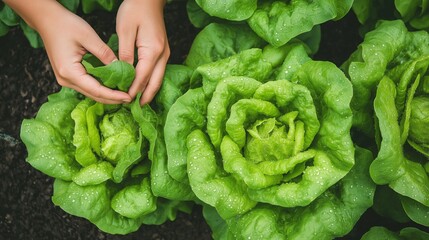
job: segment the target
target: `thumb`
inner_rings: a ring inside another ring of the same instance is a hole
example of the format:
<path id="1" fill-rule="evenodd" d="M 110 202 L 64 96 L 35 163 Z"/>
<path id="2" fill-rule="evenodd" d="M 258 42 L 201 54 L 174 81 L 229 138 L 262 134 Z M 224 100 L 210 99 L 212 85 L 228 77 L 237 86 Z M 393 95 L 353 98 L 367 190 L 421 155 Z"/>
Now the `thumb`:
<path id="1" fill-rule="evenodd" d="M 116 55 L 114 53 L 107 44 L 103 42 L 99 36 L 94 32 L 94 34 L 91 34 L 91 36 L 87 38 L 87 40 L 82 44 L 85 49 L 91 53 L 101 61 L 102 63 L 107 65 L 117 59 Z"/>

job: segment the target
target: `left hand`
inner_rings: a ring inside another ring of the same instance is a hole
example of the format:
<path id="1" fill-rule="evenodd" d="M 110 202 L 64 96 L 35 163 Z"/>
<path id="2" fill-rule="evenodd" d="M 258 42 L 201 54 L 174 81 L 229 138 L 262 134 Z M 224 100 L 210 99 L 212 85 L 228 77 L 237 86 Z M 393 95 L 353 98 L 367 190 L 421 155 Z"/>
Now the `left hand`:
<path id="1" fill-rule="evenodd" d="M 164 22 L 163 11 L 165 0 L 124 0 L 120 6 L 117 14 L 116 25 L 116 29 L 119 40 L 119 59 L 127 62 L 133 65 L 135 48 L 137 48 L 136 75 L 128 93 L 133 99 L 140 91 L 142 94 L 140 105 L 146 104 L 152 100 L 161 86 L 167 61 L 170 55 L 170 51 Z"/>

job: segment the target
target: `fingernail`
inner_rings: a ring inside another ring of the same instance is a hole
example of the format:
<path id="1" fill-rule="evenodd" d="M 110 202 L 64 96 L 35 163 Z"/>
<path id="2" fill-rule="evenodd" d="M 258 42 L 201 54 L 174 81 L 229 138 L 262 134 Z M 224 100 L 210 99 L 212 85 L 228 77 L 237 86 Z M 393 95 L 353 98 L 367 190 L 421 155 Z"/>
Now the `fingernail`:
<path id="1" fill-rule="evenodd" d="M 129 103 L 132 101 L 129 99 L 122 99 L 122 102 L 125 103 Z"/>

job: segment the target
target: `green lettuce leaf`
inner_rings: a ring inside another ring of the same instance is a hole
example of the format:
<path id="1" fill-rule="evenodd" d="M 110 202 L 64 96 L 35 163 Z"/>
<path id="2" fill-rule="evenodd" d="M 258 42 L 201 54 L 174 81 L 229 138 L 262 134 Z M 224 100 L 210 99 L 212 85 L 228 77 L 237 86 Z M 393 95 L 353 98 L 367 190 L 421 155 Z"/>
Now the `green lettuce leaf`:
<path id="1" fill-rule="evenodd" d="M 378 155 L 370 169 L 371 175 L 375 182 L 379 184 L 388 184 L 393 190 L 402 195 L 410 198 L 420 203 L 421 207 L 407 200 L 405 207 L 407 214 L 414 220 L 424 225 L 428 225 L 427 215 L 426 219 L 415 215 L 420 211 L 412 210 L 418 208 L 425 209 L 429 209 L 429 176 L 424 166 L 427 162 L 427 156 L 411 155 L 414 149 L 407 149 L 406 143 L 401 140 L 401 130 L 395 99 L 397 96 L 395 85 L 389 78 L 383 78 L 378 85 L 376 96 L 374 103 L 375 112 L 377 117 L 381 135 L 381 143 Z M 410 128 L 419 127 L 410 125 Z"/>
<path id="2" fill-rule="evenodd" d="M 8 5 L 4 4 L 0 4 L 0 22 L 1 22 L 7 26 L 10 27 L 19 25 L 21 19 L 18 14 L 13 11 Z"/>
<path id="3" fill-rule="evenodd" d="M 366 34 L 364 41 L 346 62 L 342 66 L 349 76 L 353 85 L 354 95 L 351 106 L 354 112 L 353 119 L 356 139 L 365 140 L 367 145 L 373 145 L 376 158 L 370 168 L 370 174 L 375 183 L 382 185 L 388 185 L 399 197 L 400 205 L 411 220 L 423 225 L 428 225 L 428 220 L 420 214 L 426 211 L 429 206 L 429 188 L 427 139 L 428 133 L 425 121 L 425 115 L 428 110 L 427 72 L 429 65 L 429 33 L 422 31 L 408 31 L 403 21 L 397 20 L 393 21 L 380 21 L 374 30 Z M 389 197 L 379 201 L 390 201 Z M 401 220 L 407 218 L 400 216 Z M 391 215 L 396 218 L 399 216 Z"/>
<path id="4" fill-rule="evenodd" d="M 259 204 L 252 210 L 244 214 L 227 219 L 223 223 L 216 219 L 216 212 L 212 210 L 206 212 L 205 217 L 212 228 L 214 236 L 223 236 L 227 234 L 227 238 L 218 238 L 222 239 L 332 239 L 343 236 L 350 232 L 363 213 L 372 205 L 372 201 L 375 189 L 375 185 L 372 181 L 368 173 L 369 166 L 373 158 L 370 151 L 356 146 L 356 164 L 348 174 L 341 180 L 326 191 L 308 206 L 295 208 L 283 208 L 265 204 Z"/>
<path id="5" fill-rule="evenodd" d="M 263 47 L 266 43 L 260 38 L 248 27 L 244 24 L 230 25 L 227 24 L 211 23 L 199 32 L 195 39 L 193 41 L 191 48 L 185 61 L 186 65 L 194 69 L 201 65 L 219 60 L 236 54 L 244 50 L 256 47 Z"/>
<path id="6" fill-rule="evenodd" d="M 284 45 L 292 39 L 304 33 L 309 32 L 316 26 L 330 20 L 338 20 L 347 14 L 352 6 L 353 0 L 340 1 L 336 0 L 310 1 L 296 0 L 286 2 L 273 0 L 267 1 L 243 0 L 233 0 L 223 1 L 222 4 L 214 4 L 210 1 L 198 0 L 188 2 L 187 9 L 190 20 L 196 27 L 206 27 L 210 22 L 231 23 L 232 26 L 237 23 L 246 22 L 255 33 L 271 45 L 277 47 Z M 247 26 L 241 26 L 246 32 Z M 317 50 L 317 47 L 312 48 Z"/>
<path id="7" fill-rule="evenodd" d="M 134 67 L 130 64 L 126 62 L 122 61 L 115 61 L 107 65 L 103 66 L 94 66 L 89 62 L 84 60 L 83 63 L 88 73 L 98 79 L 103 81 L 103 85 L 113 89 L 118 89 L 122 91 L 127 91 L 131 85 L 134 79 L 135 75 Z"/>
<path id="8" fill-rule="evenodd" d="M 429 233 L 423 231 L 419 229 L 412 227 L 407 227 L 402 229 L 398 232 L 395 232 L 388 229 L 384 227 L 374 226 L 375 227 L 371 227 L 369 231 L 364 234 L 361 239 L 364 240 L 386 239 L 399 240 L 423 240 L 428 238 L 429 237 Z"/>
<path id="9" fill-rule="evenodd" d="M 293 38 L 301 34 L 309 31 L 315 26 L 330 20 L 337 20 L 343 17 L 351 8 L 353 1 L 349 0 L 341 1 L 334 0 L 310 1 L 295 0 L 287 2 L 279 1 L 265 1 L 257 6 L 259 7 L 247 21 L 249 25 L 256 33 L 273 46 L 281 46 L 283 45 Z"/>
<path id="10" fill-rule="evenodd" d="M 236 21 L 244 20 L 249 18 L 253 14 L 257 7 L 257 0 L 225 0 L 220 4 L 216 4 L 211 1 L 207 0 L 195 0 L 196 3 L 206 12 L 211 16 L 213 16 L 229 20 Z"/>
<path id="11" fill-rule="evenodd" d="M 377 85 L 384 75 L 387 75 L 397 82 L 402 74 L 408 67 L 408 65 L 415 61 L 416 59 L 429 53 L 429 40 L 428 33 L 424 32 L 409 32 L 402 21 L 398 20 L 394 21 L 381 21 L 374 30 L 366 34 L 364 40 L 346 62 L 341 67 L 351 80 L 353 85 L 353 99 L 351 104 L 353 111 L 353 125 L 357 130 L 370 136 L 374 135 L 372 103 L 374 98 L 374 92 Z"/>

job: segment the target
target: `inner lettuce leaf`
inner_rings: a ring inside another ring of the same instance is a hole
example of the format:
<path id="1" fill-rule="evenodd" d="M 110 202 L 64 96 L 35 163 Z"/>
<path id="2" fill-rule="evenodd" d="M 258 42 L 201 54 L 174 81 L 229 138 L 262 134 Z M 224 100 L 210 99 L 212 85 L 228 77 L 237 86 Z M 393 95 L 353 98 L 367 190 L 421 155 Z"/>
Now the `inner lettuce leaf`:
<path id="1" fill-rule="evenodd" d="M 283 64 L 284 61 L 288 56 L 291 51 L 297 52 L 294 54 L 300 54 L 299 57 L 303 59 L 301 62 L 309 59 L 308 55 L 310 50 L 305 44 L 298 40 L 294 40 L 288 44 L 278 48 L 269 45 L 259 48 L 254 47 L 249 49 L 243 50 L 231 56 L 212 62 L 204 64 L 196 68 L 191 77 L 191 87 L 197 87 L 202 86 L 204 92 L 208 97 L 213 93 L 219 81 L 230 76 L 244 76 L 252 78 L 261 82 L 265 82 L 274 77 L 282 68 L 286 67 L 291 68 L 292 66 Z"/>
<path id="2" fill-rule="evenodd" d="M 349 173 L 341 180 L 327 190 L 310 204 L 304 207 L 286 208 L 270 205 L 260 203 L 251 210 L 243 214 L 223 220 L 213 208 L 204 204 L 204 216 L 206 220 L 211 228 L 216 239 L 319 239 L 332 239 L 343 236 L 350 232 L 363 213 L 372 205 L 375 189 L 375 185 L 369 175 L 369 165 L 373 159 L 373 155 L 369 150 L 356 146 L 355 157 L 356 163 Z"/>

